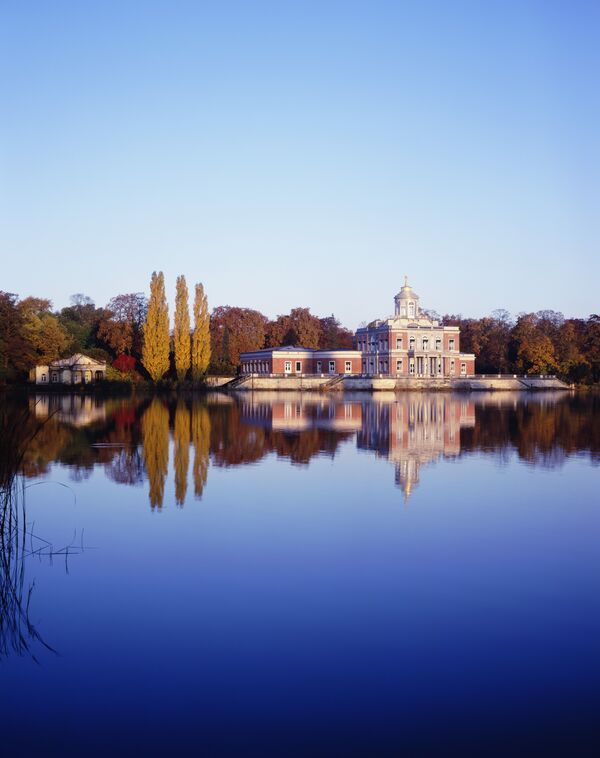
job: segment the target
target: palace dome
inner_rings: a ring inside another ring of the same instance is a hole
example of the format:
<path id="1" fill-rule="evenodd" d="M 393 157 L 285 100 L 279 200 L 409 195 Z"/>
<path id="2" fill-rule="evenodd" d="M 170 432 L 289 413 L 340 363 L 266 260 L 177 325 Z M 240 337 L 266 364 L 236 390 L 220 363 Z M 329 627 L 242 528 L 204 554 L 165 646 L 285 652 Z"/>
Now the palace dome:
<path id="1" fill-rule="evenodd" d="M 419 297 L 413 290 L 409 284 L 405 275 L 405 282 L 399 293 L 394 297 L 395 305 L 395 314 L 398 316 L 413 318 L 418 317 L 420 309 L 418 303 Z"/>
<path id="2" fill-rule="evenodd" d="M 399 293 L 395 296 L 395 300 L 407 300 L 409 299 L 418 300 L 419 296 L 415 293 L 411 286 L 408 283 L 406 275 L 405 278 L 405 282 L 404 286 L 400 289 Z"/>

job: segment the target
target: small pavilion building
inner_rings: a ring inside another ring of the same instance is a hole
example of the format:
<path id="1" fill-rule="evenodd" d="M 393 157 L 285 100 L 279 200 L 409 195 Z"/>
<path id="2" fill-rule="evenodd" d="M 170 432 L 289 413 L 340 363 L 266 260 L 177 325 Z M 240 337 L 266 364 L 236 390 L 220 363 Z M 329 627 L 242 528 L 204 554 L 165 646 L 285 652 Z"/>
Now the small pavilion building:
<path id="1" fill-rule="evenodd" d="M 67 384 L 71 385 L 82 384 L 89 384 L 104 380 L 106 376 L 106 363 L 94 359 L 88 356 L 79 353 L 67 358 L 57 360 L 45 365 L 38 365 L 31 369 L 29 375 L 30 382 L 40 385 L 46 385 Z"/>

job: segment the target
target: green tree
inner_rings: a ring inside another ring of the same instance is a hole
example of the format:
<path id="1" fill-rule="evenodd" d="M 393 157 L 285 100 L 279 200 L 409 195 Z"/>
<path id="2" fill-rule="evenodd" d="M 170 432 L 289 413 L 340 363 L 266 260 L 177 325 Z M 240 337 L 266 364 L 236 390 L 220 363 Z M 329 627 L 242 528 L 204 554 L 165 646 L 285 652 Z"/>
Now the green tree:
<path id="1" fill-rule="evenodd" d="M 69 344 L 66 351 L 70 354 L 81 352 L 88 354 L 91 348 L 97 347 L 97 335 L 100 323 L 106 316 L 104 309 L 95 307 L 94 301 L 89 297 L 81 293 L 77 293 L 71 296 L 71 305 L 62 309 L 58 315 L 58 319 L 69 336 Z"/>
<path id="2" fill-rule="evenodd" d="M 153 272 L 150 285 L 150 296 L 144 329 L 144 341 L 142 355 L 142 362 L 154 382 L 160 380 L 169 369 L 169 324 L 168 307 L 165 294 L 164 277 L 162 272 Z"/>
<path id="3" fill-rule="evenodd" d="M 183 381 L 190 367 L 190 349 L 191 345 L 190 336 L 190 322 L 187 285 L 184 276 L 180 275 L 177 279 L 176 284 L 176 301 L 173 338 L 174 338 L 174 356 L 176 373 L 179 381 Z"/>
<path id="4" fill-rule="evenodd" d="M 200 283 L 195 285 L 194 316 L 194 330 L 192 338 L 192 353 L 191 358 L 192 380 L 197 381 L 206 375 L 210 361 L 211 356 L 210 321 L 207 298 L 202 284 Z"/>

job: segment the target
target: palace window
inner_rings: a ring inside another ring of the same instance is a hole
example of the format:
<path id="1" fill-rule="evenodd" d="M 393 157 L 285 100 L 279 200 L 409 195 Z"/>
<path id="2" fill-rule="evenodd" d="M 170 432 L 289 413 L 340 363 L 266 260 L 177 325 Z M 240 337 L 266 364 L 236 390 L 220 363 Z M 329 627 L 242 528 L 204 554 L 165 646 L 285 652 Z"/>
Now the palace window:
<path id="1" fill-rule="evenodd" d="M 439 351 L 442 349 L 442 343 L 441 338 L 437 337 L 435 341 L 435 349 Z"/>
<path id="2" fill-rule="evenodd" d="M 455 374 L 455 362 L 453 358 L 450 362 L 450 374 L 453 375 Z"/>
<path id="3" fill-rule="evenodd" d="M 409 373 L 410 375 L 414 375 L 415 371 L 415 368 L 414 359 L 411 359 L 409 365 Z"/>
<path id="4" fill-rule="evenodd" d="M 414 350 L 415 348 L 415 337 L 413 336 L 411 336 L 409 340 L 409 348 L 410 350 Z"/>
<path id="5" fill-rule="evenodd" d="M 402 337 L 397 337 L 396 340 L 396 349 L 402 349 L 403 343 Z"/>
<path id="6" fill-rule="evenodd" d="M 400 359 L 396 361 L 396 369 L 397 373 L 402 373 L 402 366 L 403 362 L 402 359 Z"/>
<path id="7" fill-rule="evenodd" d="M 461 376 L 466 376 L 466 363 L 461 363 Z"/>
<path id="8" fill-rule="evenodd" d="M 45 383 L 46 381 L 47 383 L 47 376 L 45 373 L 41 375 L 41 382 Z"/>
<path id="9" fill-rule="evenodd" d="M 429 348 L 429 339 L 427 338 L 423 338 L 422 343 L 423 350 L 428 350 Z"/>
<path id="10" fill-rule="evenodd" d="M 352 371 L 352 366 L 351 361 L 345 361 L 345 373 L 351 373 Z"/>
<path id="11" fill-rule="evenodd" d="M 316 371 L 317 373 L 321 373 L 322 371 L 322 361 L 318 360 L 316 363 Z"/>
<path id="12" fill-rule="evenodd" d="M 301 372 L 302 368 L 302 366 L 301 361 L 296 361 L 296 372 Z"/>
<path id="13" fill-rule="evenodd" d="M 450 338 L 449 341 L 449 350 L 452 351 L 455 349 L 455 342 L 454 338 Z"/>
<path id="14" fill-rule="evenodd" d="M 284 368 L 284 372 L 287 373 L 291 373 L 291 365 L 292 367 L 291 361 L 285 361 Z"/>
<path id="15" fill-rule="evenodd" d="M 335 373 L 335 362 L 336 361 L 333 360 L 329 361 L 329 373 Z"/>
<path id="16" fill-rule="evenodd" d="M 414 317 L 415 313 L 415 306 L 414 302 L 409 302 L 408 307 L 408 313 L 409 317 Z"/>

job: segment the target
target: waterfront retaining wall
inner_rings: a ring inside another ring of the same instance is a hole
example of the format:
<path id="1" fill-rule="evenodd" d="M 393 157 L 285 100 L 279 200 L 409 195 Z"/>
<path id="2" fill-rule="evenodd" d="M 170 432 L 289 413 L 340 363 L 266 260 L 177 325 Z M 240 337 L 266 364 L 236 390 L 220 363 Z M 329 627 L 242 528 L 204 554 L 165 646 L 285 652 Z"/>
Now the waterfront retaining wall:
<path id="1" fill-rule="evenodd" d="M 518 391 L 555 389 L 566 390 L 569 386 L 554 378 L 502 377 L 436 378 L 356 376 L 336 377 L 326 376 L 298 376 L 292 375 L 283 377 L 251 376 L 237 379 L 230 389 L 243 391 L 264 390 L 299 391 L 416 391 Z"/>

